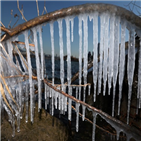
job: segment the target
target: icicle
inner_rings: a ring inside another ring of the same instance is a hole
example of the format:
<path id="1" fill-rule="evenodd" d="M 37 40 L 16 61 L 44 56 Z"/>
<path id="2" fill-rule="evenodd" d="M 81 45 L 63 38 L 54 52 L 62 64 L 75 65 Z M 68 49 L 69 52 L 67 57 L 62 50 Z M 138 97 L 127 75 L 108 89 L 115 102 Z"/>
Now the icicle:
<path id="1" fill-rule="evenodd" d="M 90 95 L 91 87 L 91 85 L 88 85 L 88 95 Z"/>
<path id="2" fill-rule="evenodd" d="M 85 118 L 85 112 L 86 106 L 82 105 L 82 111 L 83 109 L 82 114 L 82 119 L 84 122 Z"/>
<path id="3" fill-rule="evenodd" d="M 128 103 L 127 118 L 127 124 L 129 124 L 129 118 L 130 108 L 130 104 L 132 92 L 132 86 L 134 73 L 135 63 L 135 30 L 133 27 L 130 32 L 130 35 L 128 47 L 128 62 L 127 69 L 128 83 L 129 90 L 128 91 Z"/>
<path id="4" fill-rule="evenodd" d="M 115 40 L 114 41 L 114 57 L 113 72 L 113 95 L 112 110 L 112 116 L 114 116 L 114 112 L 115 98 L 115 92 L 117 79 L 118 69 L 119 55 L 119 24 L 120 20 L 119 17 L 116 17 L 115 21 L 114 36 Z"/>
<path id="5" fill-rule="evenodd" d="M 12 127 L 13 129 L 12 137 L 16 136 L 15 135 L 15 119 L 13 115 Z M 1 140 L 1 136 L 0 138 Z"/>
<path id="6" fill-rule="evenodd" d="M 55 70 L 54 64 L 55 66 L 54 61 L 54 33 L 53 22 L 50 22 L 50 27 L 51 41 L 52 55 L 51 54 L 52 58 L 52 84 L 54 87 L 54 68 Z"/>
<path id="7" fill-rule="evenodd" d="M 1 124 L 1 115 L 2 105 L 2 101 L 1 103 L 2 100 L 2 96 L 1 98 L 2 94 L 0 89 L 0 126 Z M 0 141 L 1 139 L 1 125 L 0 127 Z M 2 60 L 1 58 L 1 54 L 0 56 L 0 64 Z M 0 73 L 1 75 L 1 71 L 0 69 Z"/>
<path id="8" fill-rule="evenodd" d="M 119 94 L 118 109 L 118 116 L 120 113 L 120 106 L 122 95 L 122 87 L 124 75 L 125 60 L 125 34 L 126 26 L 125 22 L 121 22 L 121 40 L 120 53 L 119 60 L 120 58 L 119 69 Z"/>
<path id="9" fill-rule="evenodd" d="M 61 95 L 62 94 L 58 93 L 58 102 L 59 100 L 58 105 L 58 109 L 61 110 Z"/>
<path id="10" fill-rule="evenodd" d="M 17 132 L 20 132 L 20 112 L 17 116 Z"/>
<path id="11" fill-rule="evenodd" d="M 78 87 L 76 87 L 76 99 L 78 99 Z"/>
<path id="12" fill-rule="evenodd" d="M 86 90 L 86 86 L 84 86 L 83 89 L 83 100 L 85 103 L 85 96 Z"/>
<path id="13" fill-rule="evenodd" d="M 69 98 L 68 111 L 68 118 L 71 122 L 71 115 L 72 107 L 71 109 L 72 103 L 72 99 Z M 72 95 L 72 87 L 70 86 L 69 90 L 69 94 Z"/>
<path id="14" fill-rule="evenodd" d="M 69 17 L 67 17 L 65 18 L 66 24 L 66 34 L 67 42 L 66 40 L 67 44 L 67 74 L 68 86 L 70 86 L 71 82 L 71 50 L 70 37 L 70 28 Z"/>
<path id="15" fill-rule="evenodd" d="M 84 81 L 84 85 L 87 84 L 87 72 L 88 58 L 88 15 L 87 14 L 83 14 L 82 18 L 84 25 L 83 23 L 84 37 L 84 49 L 83 53 L 84 63 L 84 68 L 83 66 L 84 70 L 83 73 Z M 85 103 L 85 92 L 83 96 L 83 100 Z"/>
<path id="16" fill-rule="evenodd" d="M 51 103 L 52 107 L 51 105 L 52 109 L 52 114 L 51 114 L 53 117 L 54 113 L 54 90 L 52 88 L 52 96 Z"/>
<path id="17" fill-rule="evenodd" d="M 73 16 L 71 19 L 70 17 L 71 27 L 71 42 L 73 42 L 73 33 L 74 21 Z"/>
<path id="18" fill-rule="evenodd" d="M 22 109 L 21 111 L 22 107 L 22 86 L 21 85 L 23 84 L 19 83 L 19 102 L 18 100 L 19 104 L 19 112 L 21 120 L 22 118 Z"/>
<path id="19" fill-rule="evenodd" d="M 93 126 L 92 137 L 92 141 L 95 141 L 95 133 L 96 121 L 96 115 L 97 115 L 94 111 L 93 113 Z"/>
<path id="20" fill-rule="evenodd" d="M 8 52 L 11 59 L 12 61 L 13 59 L 13 47 L 11 41 L 11 40 L 10 38 L 7 42 Z"/>
<path id="21" fill-rule="evenodd" d="M 33 28 L 32 31 L 33 31 L 33 35 L 34 39 L 35 49 L 36 63 L 37 76 L 38 82 L 38 98 L 39 96 L 38 101 L 38 111 L 42 108 L 41 99 L 41 82 L 40 69 L 40 65 L 39 56 L 38 49 L 37 36 L 36 28 Z"/>
<path id="22" fill-rule="evenodd" d="M 78 18 L 79 18 L 79 85 L 81 85 L 82 71 L 82 17 L 80 14 Z M 79 100 L 81 100 L 81 86 L 79 86 Z"/>
<path id="23" fill-rule="evenodd" d="M 62 95 L 62 110 L 64 114 L 65 108 L 65 97 L 66 96 Z"/>
<path id="24" fill-rule="evenodd" d="M 105 96 L 106 87 L 107 77 L 107 72 L 108 60 L 107 62 L 108 58 L 108 43 L 109 29 L 109 14 L 107 13 L 105 13 L 104 23 L 105 22 L 104 30 L 105 28 L 104 33 L 104 39 L 103 37 L 104 44 L 103 49 L 104 53 L 103 68 L 103 79 L 104 83 L 103 94 Z"/>
<path id="25" fill-rule="evenodd" d="M 65 97 L 65 113 L 67 110 L 67 97 Z"/>
<path id="26" fill-rule="evenodd" d="M 28 120 L 28 83 L 26 83 L 26 89 L 25 100 L 26 104 L 25 102 L 26 108 L 26 116 L 25 119 L 27 124 Z"/>
<path id="27" fill-rule="evenodd" d="M 26 31 L 24 32 L 25 40 L 26 49 L 27 53 L 28 63 L 29 79 L 30 87 L 30 108 L 31 118 L 31 122 L 33 122 L 33 91 L 32 86 L 33 88 L 32 79 L 32 72 L 31 61 L 29 48 L 28 35 L 28 31 Z"/>
<path id="28" fill-rule="evenodd" d="M 98 13 L 93 13 L 95 14 L 90 15 L 90 20 L 94 19 L 93 20 L 93 53 L 94 51 L 93 58 L 93 76 L 94 90 L 94 103 L 96 100 L 96 92 L 97 82 L 98 68 Z"/>
<path id="29" fill-rule="evenodd" d="M 78 132 L 79 128 L 79 106 L 80 104 L 76 102 L 75 105 L 76 103 L 76 132 Z"/>
<path id="30" fill-rule="evenodd" d="M 57 104 L 58 92 L 57 92 L 54 94 L 55 98 L 55 109 L 57 109 Z"/>
<path id="31" fill-rule="evenodd" d="M 102 74 L 102 70 L 103 56 L 103 45 L 104 41 L 103 40 L 104 36 L 104 32 L 105 20 L 105 13 L 102 13 L 100 16 L 100 58 L 99 67 L 98 82 L 98 94 L 101 93 L 101 84 Z"/>
<path id="32" fill-rule="evenodd" d="M 64 62 L 63 55 L 64 57 L 63 48 L 63 32 L 62 23 L 62 19 L 60 19 L 58 20 L 59 34 L 59 38 L 60 52 L 60 78 L 62 87 L 63 87 L 64 81 Z"/>
<path id="33" fill-rule="evenodd" d="M 110 42 L 109 52 L 109 56 L 108 71 L 108 87 L 109 91 L 108 89 L 109 92 L 108 92 L 110 96 L 111 84 L 113 76 L 113 67 L 114 53 L 114 39 L 115 41 L 114 36 L 114 31 L 115 19 L 115 15 L 112 15 L 110 19 L 110 40 L 109 44 Z"/>
<path id="34" fill-rule="evenodd" d="M 39 26 L 38 29 L 40 42 L 41 56 L 41 77 L 43 81 L 44 78 L 44 58 L 43 45 L 42 32 L 42 27 Z"/>

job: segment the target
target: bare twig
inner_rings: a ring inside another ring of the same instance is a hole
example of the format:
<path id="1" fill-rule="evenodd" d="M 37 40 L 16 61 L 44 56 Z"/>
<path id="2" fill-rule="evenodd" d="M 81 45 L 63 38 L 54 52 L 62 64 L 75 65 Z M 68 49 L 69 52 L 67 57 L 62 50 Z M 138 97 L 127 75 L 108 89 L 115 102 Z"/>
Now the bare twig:
<path id="1" fill-rule="evenodd" d="M 8 25 L 8 28 L 11 28 L 10 24 L 11 24 L 13 17 L 13 10 L 11 10 L 11 19 Z"/>
<path id="2" fill-rule="evenodd" d="M 14 25 L 12 27 L 13 29 L 14 27 L 17 23 L 18 22 L 20 17 L 19 17 L 20 16 L 16 14 L 15 13 L 14 18 L 18 17 L 18 18 Z"/>
<path id="3" fill-rule="evenodd" d="M 5 27 L 3 23 L 0 21 L 0 24 L 4 27 Z"/>
<path id="4" fill-rule="evenodd" d="M 38 4 L 38 0 L 36 0 L 37 12 L 39 17 L 39 9 Z"/>
<path id="5" fill-rule="evenodd" d="M 22 16 L 25 21 L 27 22 L 26 18 L 25 18 L 23 13 L 19 7 L 19 0 L 17 0 L 17 5 L 18 9 Z"/>
<path id="6" fill-rule="evenodd" d="M 25 62 L 25 61 L 22 54 L 21 53 L 18 48 L 16 44 L 14 43 L 12 44 L 14 44 L 16 48 L 19 53 L 19 54 L 21 57 L 23 61 L 25 66 L 26 66 L 27 70 L 28 70 L 27 62 Z"/>
<path id="7" fill-rule="evenodd" d="M 44 12 L 44 10 L 47 14 L 47 10 L 45 4 L 45 0 L 44 2 L 44 6 L 42 14 L 43 16 Z"/>
<path id="8" fill-rule="evenodd" d="M 5 96 L 4 89 L 2 85 L 2 83 L 0 83 L 0 91 L 3 98 L 6 104 L 9 108 L 12 113 L 13 113 L 13 111 L 7 100 Z"/>

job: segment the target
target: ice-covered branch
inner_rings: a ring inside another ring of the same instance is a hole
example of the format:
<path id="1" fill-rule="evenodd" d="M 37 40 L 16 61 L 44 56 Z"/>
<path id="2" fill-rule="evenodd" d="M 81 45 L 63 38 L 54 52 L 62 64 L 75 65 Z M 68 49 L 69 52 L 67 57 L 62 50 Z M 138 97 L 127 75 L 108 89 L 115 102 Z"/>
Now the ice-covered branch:
<path id="1" fill-rule="evenodd" d="M 140 26 L 141 28 L 141 18 L 137 16 L 133 13 L 121 7 L 116 6 L 107 4 L 85 4 L 83 5 L 75 6 L 67 8 L 66 8 L 49 13 L 45 14 L 46 15 L 39 16 L 29 21 L 15 27 L 16 28 L 11 29 L 9 35 L 11 36 L 6 38 L 5 40 L 15 35 L 20 33 L 25 30 L 30 29 L 30 28 L 38 25 L 44 23 L 54 20 L 56 20 L 60 18 L 65 18 L 63 17 L 74 15 L 78 15 L 82 13 L 90 13 L 96 11 L 100 13 L 108 11 L 110 13 L 115 13 L 115 15 L 121 17 L 121 19 L 124 19 L 128 21 L 136 26 L 135 31 L 137 31 Z M 20 3 L 17 0 L 17 4 L 18 4 Z M 24 14 L 21 11 L 19 12 L 22 14 Z M 128 29 L 128 24 L 127 27 Z M 19 5 L 18 6 L 19 9 Z"/>

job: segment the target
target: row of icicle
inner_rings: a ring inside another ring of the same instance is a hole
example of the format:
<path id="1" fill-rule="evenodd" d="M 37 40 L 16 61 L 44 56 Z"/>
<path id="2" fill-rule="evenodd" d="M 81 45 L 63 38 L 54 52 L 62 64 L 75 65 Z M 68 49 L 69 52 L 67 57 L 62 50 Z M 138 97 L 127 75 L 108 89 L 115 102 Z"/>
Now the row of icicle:
<path id="1" fill-rule="evenodd" d="M 90 14 L 82 14 L 78 16 L 78 22 L 79 44 L 79 85 L 83 84 L 81 79 L 83 75 L 84 79 L 83 96 L 83 100 L 85 103 L 86 87 L 87 82 L 88 46 L 88 16 L 91 21 L 93 20 L 93 50 L 94 54 L 93 59 L 93 72 L 94 94 L 94 103 L 96 100 L 96 92 L 97 94 L 101 93 L 101 84 L 103 84 L 103 96 L 106 92 L 106 83 L 108 83 L 109 96 L 110 95 L 111 85 L 113 82 L 113 93 L 112 116 L 114 116 L 115 94 L 116 85 L 117 81 L 117 76 L 119 76 L 119 92 L 118 113 L 119 116 L 120 112 L 120 106 L 122 95 L 122 85 L 124 77 L 125 67 L 125 44 L 126 30 L 127 22 L 114 15 L 115 14 L 111 15 L 107 13 L 102 13 L 100 16 L 100 50 L 99 54 L 98 53 L 98 19 L 99 13 L 95 12 Z M 42 35 L 41 31 L 42 27 L 38 26 L 31 29 L 33 33 L 33 42 L 35 46 L 35 51 L 38 86 L 38 109 L 42 109 L 41 96 L 41 82 L 44 78 L 44 60 Z M 23 58 L 20 57 L 24 71 L 20 70 L 21 74 L 29 73 L 29 84 L 26 85 L 26 92 L 25 98 L 27 103 L 27 93 L 29 87 L 30 99 L 30 112 L 31 122 L 33 122 L 34 104 L 34 82 L 32 78 L 33 73 L 30 55 L 30 49 L 28 37 L 28 31 L 24 31 L 26 52 L 27 52 L 27 61 Z M 127 70 L 129 90 L 128 91 L 128 102 L 127 123 L 129 123 L 130 104 L 132 92 L 132 86 L 134 74 L 135 62 L 135 30 L 134 26 L 130 26 L 133 28 L 129 32 L 128 55 L 128 61 Z M 55 109 L 53 105 L 64 113 L 67 111 L 67 100 L 68 102 L 68 119 L 71 120 L 71 111 L 72 99 L 68 99 L 64 96 L 54 90 L 50 88 L 45 84 L 45 108 L 47 108 L 47 104 L 49 104 L 48 98 L 52 96 L 52 116 Z M 71 40 L 73 43 L 73 35 L 74 17 L 65 17 L 66 27 L 66 36 L 67 58 L 67 70 L 68 94 L 72 96 L 71 77 Z M 61 90 L 65 91 L 66 87 L 64 84 L 64 62 L 63 58 L 64 54 L 63 49 L 63 29 L 62 22 L 63 18 L 58 20 L 59 34 L 60 58 L 60 70 Z M 2 64 L 3 69 L 2 71 L 4 76 L 17 75 L 14 71 L 17 72 L 15 69 L 10 69 L 10 72 L 5 71 L 8 67 L 12 68 L 8 64 L 13 60 L 13 56 L 12 52 L 13 48 L 12 41 L 17 40 L 16 38 L 11 38 L 6 43 L 8 48 L 8 52 L 11 59 L 11 61 L 5 53 L 6 52 L 0 52 L 9 61 Z M 22 115 L 22 102 L 21 97 L 15 97 L 18 105 L 18 111 L 15 107 L 12 102 L 10 103 L 10 98 L 5 87 L 3 82 L 4 91 L 8 100 L 10 104 L 17 114 L 17 120 L 20 125 L 20 120 L 19 115 Z M 52 84 L 54 87 L 54 64 L 55 66 L 54 53 L 55 48 L 54 45 L 54 31 L 53 22 L 50 22 L 51 45 L 52 51 Z M 139 102 L 138 105 L 139 109 L 141 105 L 141 53 L 139 53 L 138 88 L 138 93 L 137 98 Z M 13 83 L 13 87 L 10 87 L 11 83 L 15 81 L 22 81 L 22 78 L 15 78 L 11 79 L 6 79 L 7 84 L 11 90 L 12 95 L 14 95 L 14 89 L 21 95 L 21 88 L 25 87 L 20 83 L 18 92 L 17 90 L 16 83 Z M 2 104 L 8 114 L 10 119 L 12 119 L 13 130 L 15 130 L 14 127 L 15 120 L 13 115 L 8 108 L 2 99 Z M 76 102 L 76 111 L 77 115 L 76 120 L 76 131 L 78 131 L 79 112 L 79 108 L 80 104 Z M 81 94 L 81 87 L 76 87 L 76 94 L 78 99 L 82 101 Z M 95 127 L 96 117 L 97 113 L 93 112 L 94 121 L 93 132 L 93 140 L 95 140 Z M 37 37 L 37 31 L 39 34 L 39 38 L 41 54 L 41 64 L 40 62 Z M 83 111 L 83 115 L 82 119 L 85 120 L 85 111 L 86 107 L 82 105 Z M 83 74 L 82 73 L 82 58 L 84 58 L 83 69 Z M 120 23 L 121 25 L 121 35 L 119 31 Z M 28 115 L 26 115 L 26 121 L 28 121 Z M 71 33 L 70 30 L 70 21 L 71 23 Z M 98 55 L 101 56 L 98 61 Z M 119 39 L 121 36 L 121 44 Z M 83 21 L 83 27 L 81 26 Z M 5 61 L 2 58 L 1 61 Z M 29 105 L 26 103 L 27 107 Z M 89 89 L 90 91 L 90 84 Z M 84 37 L 81 36 L 84 35 Z"/>

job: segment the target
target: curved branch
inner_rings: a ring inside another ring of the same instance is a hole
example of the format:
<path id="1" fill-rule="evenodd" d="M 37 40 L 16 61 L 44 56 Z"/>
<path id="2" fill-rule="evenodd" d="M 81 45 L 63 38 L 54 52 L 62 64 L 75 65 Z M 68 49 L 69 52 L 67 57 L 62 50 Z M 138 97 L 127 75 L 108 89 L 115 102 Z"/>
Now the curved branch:
<path id="1" fill-rule="evenodd" d="M 121 7 L 116 6 L 107 4 L 103 4 L 99 3 L 101 4 L 87 4 L 66 8 L 49 13 L 48 13 L 44 15 L 39 16 L 22 24 L 17 26 L 14 28 L 10 30 L 10 35 L 11 37 L 20 33 L 23 31 L 24 31 L 33 27 L 41 24 L 44 23 L 66 17 L 66 16 L 77 15 L 85 13 L 90 13 L 96 11 L 100 13 L 104 12 L 108 12 L 112 14 L 114 14 L 121 17 L 121 19 L 125 19 L 136 26 L 136 32 L 140 27 L 141 29 L 141 18 L 137 16 L 133 13 Z"/>

